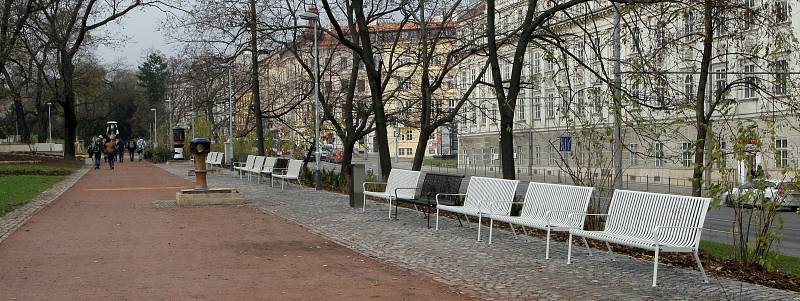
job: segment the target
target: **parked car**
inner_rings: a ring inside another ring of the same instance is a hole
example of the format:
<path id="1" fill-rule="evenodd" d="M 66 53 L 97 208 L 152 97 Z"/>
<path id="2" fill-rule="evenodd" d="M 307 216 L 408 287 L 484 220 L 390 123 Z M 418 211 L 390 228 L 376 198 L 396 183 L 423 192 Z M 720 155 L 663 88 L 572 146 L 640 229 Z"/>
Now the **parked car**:
<path id="1" fill-rule="evenodd" d="M 323 150 L 320 154 L 320 161 L 328 161 L 329 153 L 328 151 Z M 315 150 L 313 153 L 312 151 L 310 155 L 312 161 L 315 160 L 317 152 Z M 305 160 L 306 158 L 307 153 L 303 155 L 303 156 L 301 159 Z"/>
<path id="2" fill-rule="evenodd" d="M 339 149 L 335 149 L 333 153 L 329 158 L 329 162 L 334 163 L 341 163 L 343 158 L 343 150 Z"/>
<path id="3" fill-rule="evenodd" d="M 795 211 L 800 207 L 800 192 L 796 183 L 773 179 L 763 179 L 745 183 L 740 187 L 736 187 L 727 193 L 723 193 L 721 197 L 729 207 L 736 203 L 736 198 L 753 190 L 756 193 L 761 190 L 765 197 L 773 201 L 781 203 L 781 209 L 787 209 Z M 752 204 L 753 200 L 750 200 L 749 204 L 743 204 L 747 206 L 760 205 L 758 204 Z"/>

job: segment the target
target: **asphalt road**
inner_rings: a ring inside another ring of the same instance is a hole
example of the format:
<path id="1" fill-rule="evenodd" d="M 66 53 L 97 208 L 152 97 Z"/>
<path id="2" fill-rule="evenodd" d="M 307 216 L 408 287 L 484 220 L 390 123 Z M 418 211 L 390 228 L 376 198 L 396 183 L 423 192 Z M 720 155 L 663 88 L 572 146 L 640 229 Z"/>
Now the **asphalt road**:
<path id="1" fill-rule="evenodd" d="M 732 244 L 733 236 L 730 232 L 733 226 L 733 222 L 735 215 L 732 208 L 724 207 L 713 209 L 707 214 L 704 228 L 706 229 L 702 235 L 702 239 L 728 244 Z M 800 215 L 793 212 L 779 212 L 784 222 L 783 240 L 773 247 L 783 254 L 793 256 L 800 256 Z M 354 163 L 364 163 L 367 170 L 372 169 L 375 174 L 380 173 L 380 166 L 377 154 L 372 153 L 367 156 L 367 160 L 358 156 L 354 157 Z M 402 159 L 398 162 L 392 162 L 393 166 L 406 169 L 411 169 L 411 161 Z M 321 162 L 321 167 L 326 170 L 339 170 L 339 164 L 325 162 Z M 757 231 L 753 228 L 751 232 Z"/>

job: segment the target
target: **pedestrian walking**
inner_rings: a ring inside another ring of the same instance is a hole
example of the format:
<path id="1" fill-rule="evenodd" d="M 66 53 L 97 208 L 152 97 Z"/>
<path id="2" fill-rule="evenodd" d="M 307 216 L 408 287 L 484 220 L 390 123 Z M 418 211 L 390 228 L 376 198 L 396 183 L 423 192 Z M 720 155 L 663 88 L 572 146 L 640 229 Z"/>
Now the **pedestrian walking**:
<path id="1" fill-rule="evenodd" d="M 129 155 L 129 161 L 133 162 L 134 160 L 134 154 L 137 148 L 137 144 L 135 139 L 133 138 L 131 138 L 127 143 L 127 147 Z"/>
<path id="2" fill-rule="evenodd" d="M 109 138 L 105 144 L 105 146 L 106 158 L 109 164 L 111 170 L 115 169 L 114 168 L 114 164 L 116 153 L 115 145 L 113 141 Z"/>
<path id="3" fill-rule="evenodd" d="M 137 141 L 137 152 L 139 156 L 139 161 L 142 161 L 144 158 L 144 151 L 147 145 L 147 144 L 144 139 L 140 138 Z"/>
<path id="4" fill-rule="evenodd" d="M 95 167 L 94 169 L 100 169 L 101 156 L 102 156 L 103 149 L 102 140 L 103 140 L 102 135 L 93 139 L 92 143 L 89 147 L 89 154 L 93 159 Z"/>
<path id="5" fill-rule="evenodd" d="M 117 157 L 119 162 L 122 163 L 123 163 L 124 159 L 124 154 L 125 144 L 122 138 L 118 138 L 116 141 L 116 145 L 115 145 Z"/>

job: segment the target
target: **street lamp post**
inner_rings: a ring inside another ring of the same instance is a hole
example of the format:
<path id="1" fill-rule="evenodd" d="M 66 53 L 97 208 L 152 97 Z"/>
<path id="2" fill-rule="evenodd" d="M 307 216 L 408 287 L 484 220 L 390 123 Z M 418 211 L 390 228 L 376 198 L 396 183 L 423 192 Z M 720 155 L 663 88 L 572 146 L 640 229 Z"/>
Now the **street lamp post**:
<path id="1" fill-rule="evenodd" d="M 152 130 L 153 135 L 152 136 L 153 146 L 157 148 L 157 111 L 155 108 L 151 108 L 151 111 L 153 111 L 154 115 L 153 132 Z"/>
<path id="2" fill-rule="evenodd" d="M 233 168 L 233 142 L 234 138 L 233 131 L 233 106 L 232 108 L 233 100 L 232 77 L 232 66 L 233 62 L 229 65 L 225 65 L 227 69 L 228 73 L 228 83 L 229 89 L 228 98 L 229 120 L 228 139 L 225 143 L 225 157 L 230 167 Z"/>
<path id="3" fill-rule="evenodd" d="M 320 142 L 319 93 L 319 65 L 318 54 L 319 56 L 317 41 L 317 26 L 319 18 L 317 14 L 307 12 L 299 15 L 300 18 L 314 23 L 313 29 L 314 75 L 315 114 L 315 146 L 316 154 L 315 158 L 316 162 L 315 175 L 315 185 L 317 191 L 321 190 L 320 173 L 320 157 L 321 155 Z"/>
<path id="4" fill-rule="evenodd" d="M 48 141 L 51 145 L 53 143 L 52 138 L 52 133 L 51 114 L 51 107 L 52 103 L 50 102 L 47 103 L 48 107 L 48 131 L 49 137 Z"/>

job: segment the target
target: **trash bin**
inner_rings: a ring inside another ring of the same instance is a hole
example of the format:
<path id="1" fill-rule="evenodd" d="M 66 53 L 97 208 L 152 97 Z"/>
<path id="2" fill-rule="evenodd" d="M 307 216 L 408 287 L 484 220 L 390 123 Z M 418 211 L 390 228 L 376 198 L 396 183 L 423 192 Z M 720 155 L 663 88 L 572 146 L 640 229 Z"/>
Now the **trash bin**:
<path id="1" fill-rule="evenodd" d="M 363 205 L 363 184 L 366 178 L 365 165 L 364 163 L 351 163 L 352 171 L 352 180 L 349 182 L 351 186 L 350 202 L 350 206 L 354 208 L 361 208 Z"/>

